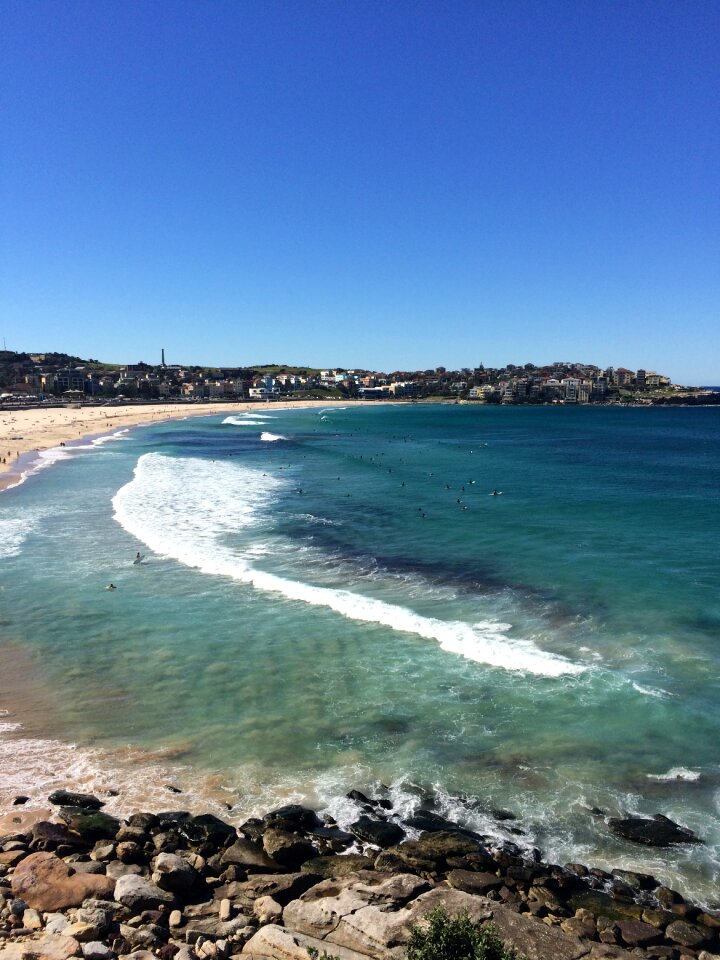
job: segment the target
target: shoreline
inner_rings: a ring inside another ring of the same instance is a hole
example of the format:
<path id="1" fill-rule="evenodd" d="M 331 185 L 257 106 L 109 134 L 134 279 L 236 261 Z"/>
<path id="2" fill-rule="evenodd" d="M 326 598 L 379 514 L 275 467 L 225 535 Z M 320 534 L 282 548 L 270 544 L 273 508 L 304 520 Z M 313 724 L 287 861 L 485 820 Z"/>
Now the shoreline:
<path id="1" fill-rule="evenodd" d="M 256 402 L 248 401 L 175 404 L 153 403 L 140 406 L 133 404 L 79 407 L 71 405 L 44 408 L 0 409 L 0 492 L 14 487 L 23 482 L 25 471 L 34 454 L 38 454 L 65 444 L 73 444 L 83 439 L 109 435 L 121 429 L 195 417 L 273 409 L 280 410 L 356 405 L 377 405 L 378 401 L 341 400 L 315 400 Z"/>

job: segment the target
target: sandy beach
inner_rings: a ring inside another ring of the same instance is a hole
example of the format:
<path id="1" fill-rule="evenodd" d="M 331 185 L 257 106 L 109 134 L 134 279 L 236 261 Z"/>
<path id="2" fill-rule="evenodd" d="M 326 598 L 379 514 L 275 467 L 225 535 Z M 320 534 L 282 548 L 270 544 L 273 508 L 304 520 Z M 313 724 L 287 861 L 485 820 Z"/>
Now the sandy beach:
<path id="1" fill-rule="evenodd" d="M 347 401 L 330 400 L 274 401 L 270 403 L 246 402 L 217 402 L 176 404 L 158 403 L 139 406 L 135 404 L 81 407 L 70 405 L 59 407 L 0 410 L 0 490 L 16 485 L 20 481 L 23 469 L 27 466 L 27 455 L 91 436 L 109 433 L 122 428 L 175 419 L 260 409 L 270 407 L 277 409 L 339 405 L 346 405 Z"/>

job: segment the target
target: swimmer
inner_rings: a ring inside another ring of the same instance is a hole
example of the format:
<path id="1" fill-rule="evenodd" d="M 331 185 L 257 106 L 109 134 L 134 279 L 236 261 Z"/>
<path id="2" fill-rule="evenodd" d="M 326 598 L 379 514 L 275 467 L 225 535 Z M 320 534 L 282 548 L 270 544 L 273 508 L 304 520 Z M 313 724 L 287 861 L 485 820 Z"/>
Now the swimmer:
<path id="1" fill-rule="evenodd" d="M 106 587 L 105 589 L 108 590 L 113 591 L 117 589 L 115 585 L 113 583 L 109 583 Z"/>

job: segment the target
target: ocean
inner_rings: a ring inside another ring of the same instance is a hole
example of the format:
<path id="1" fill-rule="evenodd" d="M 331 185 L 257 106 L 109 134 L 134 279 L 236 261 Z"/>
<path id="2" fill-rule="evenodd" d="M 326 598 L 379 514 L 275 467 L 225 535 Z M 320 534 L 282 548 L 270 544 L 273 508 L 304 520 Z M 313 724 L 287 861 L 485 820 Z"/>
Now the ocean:
<path id="1" fill-rule="evenodd" d="M 717 906 L 720 883 L 720 410 L 709 408 L 490 407 L 420 404 L 284 410 L 265 405 L 256 410 L 152 425 L 44 453 L 23 484 L 0 494 L 0 804 L 5 811 L 18 792 L 39 804 L 59 784 L 99 792 L 114 809 L 208 809 L 235 823 L 287 801 L 303 801 L 347 824 L 359 813 L 346 792 L 386 790 L 398 816 L 424 805 L 549 860 L 647 871 L 701 902 Z M 663 814 L 696 831 L 705 843 L 662 850 L 638 847 L 609 834 L 607 816 Z M 497 821 L 496 810 L 509 810 L 517 819 Z"/>

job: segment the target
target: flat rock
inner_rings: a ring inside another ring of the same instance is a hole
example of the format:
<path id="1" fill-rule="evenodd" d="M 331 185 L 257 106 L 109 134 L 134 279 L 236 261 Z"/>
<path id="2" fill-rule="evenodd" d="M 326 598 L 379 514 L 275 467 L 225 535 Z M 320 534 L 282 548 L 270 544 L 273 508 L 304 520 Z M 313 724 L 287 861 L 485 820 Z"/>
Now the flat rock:
<path id="1" fill-rule="evenodd" d="M 217 847 L 223 846 L 232 838 L 238 836 L 235 828 L 211 814 L 204 814 L 195 816 L 181 822 L 178 827 L 180 834 L 193 843 L 197 844 L 210 842 Z"/>
<path id="2" fill-rule="evenodd" d="M 362 870 L 373 870 L 374 862 L 370 858 L 357 854 L 348 854 L 340 856 L 322 856 L 309 861 L 302 865 L 301 870 L 323 878 L 348 876 Z"/>
<path id="3" fill-rule="evenodd" d="M 235 886 L 236 894 L 252 900 L 265 896 L 270 896 L 283 906 L 300 896 L 320 881 L 320 877 L 307 872 L 297 872 L 285 874 L 258 874 L 251 877 L 246 881 Z M 326 858 L 330 859 L 346 859 L 344 858 Z"/>
<path id="4" fill-rule="evenodd" d="M 189 892 L 200 880 L 200 876 L 194 868 L 183 858 L 172 853 L 160 853 L 155 857 L 152 881 L 164 890 L 180 894 Z"/>
<path id="5" fill-rule="evenodd" d="M 4 944 L 0 949 L 2 960 L 66 960 L 80 952 L 80 944 L 74 938 L 55 934 L 45 934 L 36 938 L 22 942 Z"/>
<path id="6" fill-rule="evenodd" d="M 622 938 L 627 947 L 646 947 L 663 942 L 663 933 L 657 927 L 642 921 L 634 920 L 621 920 L 616 923 Z"/>
<path id="7" fill-rule="evenodd" d="M 110 877 L 74 872 L 72 868 L 52 853 L 42 851 L 28 855 L 16 868 L 11 883 L 14 896 L 22 898 L 29 906 L 41 911 L 55 911 L 79 905 L 87 898 L 112 899 L 115 883 Z"/>
<path id="8" fill-rule="evenodd" d="M 258 960 L 309 960 L 308 948 L 316 950 L 321 958 L 325 952 L 341 960 L 368 960 L 368 955 L 334 945 L 330 949 L 328 944 L 319 939 L 302 934 L 276 925 L 268 925 L 263 927 L 245 944 L 241 956 Z"/>
<path id="9" fill-rule="evenodd" d="M 489 872 L 479 872 L 456 869 L 449 872 L 446 878 L 450 887 L 469 893 L 484 895 L 490 890 L 499 889 L 506 883 L 504 879 Z"/>
<path id="10" fill-rule="evenodd" d="M 86 851 L 92 845 L 91 841 L 84 838 L 64 824 L 56 823 L 42 820 L 32 825 L 31 834 L 35 846 L 43 849 L 52 850 L 60 845 L 64 845 Z"/>
<path id="11" fill-rule="evenodd" d="M 681 920 L 678 920 L 668 925 L 665 931 L 666 937 L 676 943 L 689 948 L 694 949 L 708 943 L 712 936 L 712 931 L 694 924 Z"/>
<path id="12" fill-rule="evenodd" d="M 295 830 L 303 830 L 310 831 L 315 828 L 323 825 L 315 811 L 297 804 L 289 804 L 271 811 L 264 818 L 264 822 L 268 825 L 276 824 L 279 820 L 293 825 Z"/>
<path id="13" fill-rule="evenodd" d="M 657 815 L 651 819 L 638 817 L 620 818 L 609 818 L 608 823 L 609 830 L 616 835 L 636 843 L 659 847 L 666 847 L 671 845 L 689 843 L 696 844 L 704 842 L 694 832 L 675 823 L 663 815 Z"/>
<path id="14" fill-rule="evenodd" d="M 492 920 L 499 936 L 506 945 L 521 954 L 529 960 L 576 960 L 588 952 L 588 946 L 575 936 L 564 932 L 558 928 L 548 926 L 524 915 L 519 914 L 507 908 L 494 905 Z"/>
<path id="15" fill-rule="evenodd" d="M 435 871 L 444 868 L 449 857 L 461 857 L 476 853 L 480 849 L 477 841 L 461 834 L 446 832 L 425 833 L 417 840 L 411 840 L 388 849 L 385 853 L 415 869 L 426 871 Z"/>

